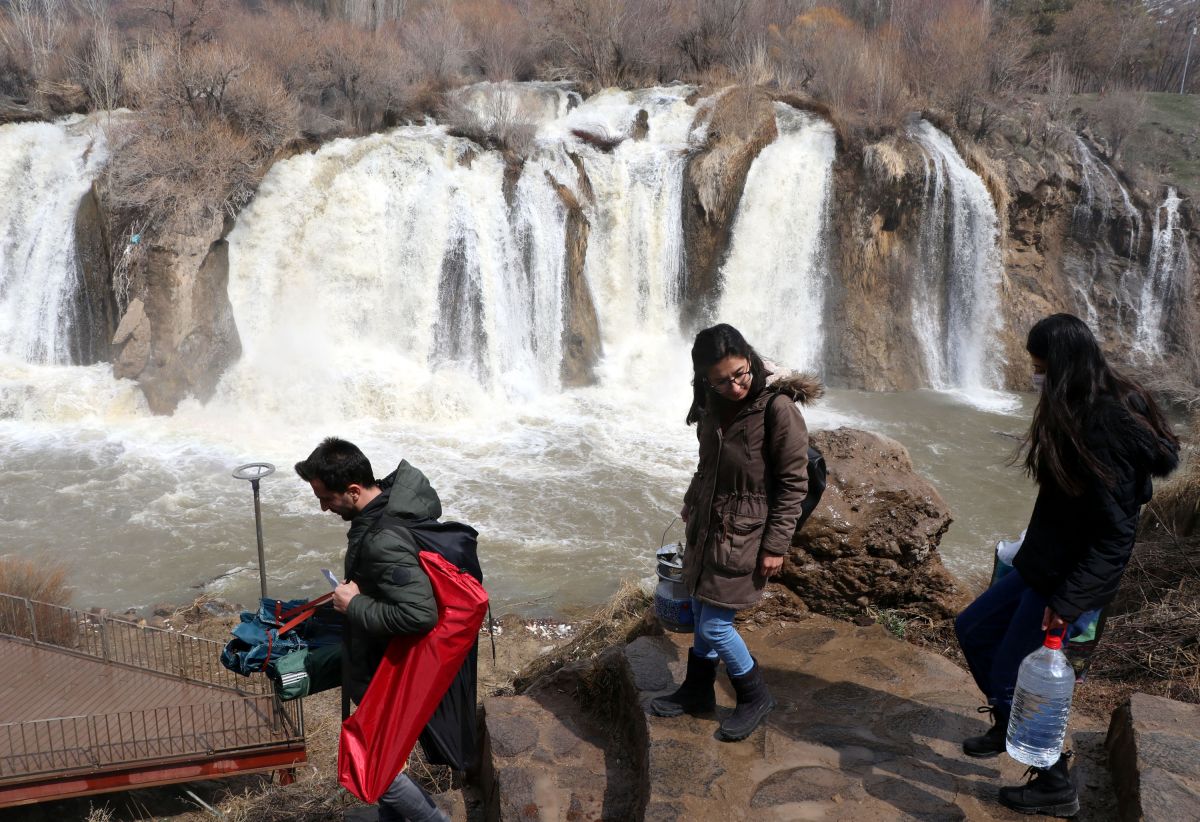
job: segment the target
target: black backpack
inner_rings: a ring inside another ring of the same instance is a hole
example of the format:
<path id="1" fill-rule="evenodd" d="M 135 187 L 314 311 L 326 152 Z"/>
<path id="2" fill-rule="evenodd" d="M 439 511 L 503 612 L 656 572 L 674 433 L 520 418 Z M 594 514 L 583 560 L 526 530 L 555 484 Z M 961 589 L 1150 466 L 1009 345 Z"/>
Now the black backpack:
<path id="1" fill-rule="evenodd" d="M 827 465 L 821 452 L 810 444 L 807 450 L 808 461 L 807 465 L 808 483 L 807 494 L 801 505 L 801 514 L 797 522 L 796 531 L 800 530 L 816 508 L 827 485 Z M 764 413 L 764 452 L 769 472 L 771 463 L 770 459 L 769 444 L 772 439 L 773 429 L 771 413 L 771 405 L 782 396 L 777 392 L 768 400 Z"/>
<path id="2" fill-rule="evenodd" d="M 438 765 L 447 765 L 456 770 L 465 771 L 473 768 L 477 757 L 477 664 L 478 646 L 476 642 L 419 738 L 428 763 Z M 477 550 L 477 531 L 469 525 L 451 521 L 443 522 L 432 519 L 404 519 L 385 514 L 380 521 L 379 526 L 386 529 L 404 529 L 412 536 L 420 550 L 433 551 L 482 583 L 482 573 Z M 489 610 L 489 633 L 491 623 Z"/>

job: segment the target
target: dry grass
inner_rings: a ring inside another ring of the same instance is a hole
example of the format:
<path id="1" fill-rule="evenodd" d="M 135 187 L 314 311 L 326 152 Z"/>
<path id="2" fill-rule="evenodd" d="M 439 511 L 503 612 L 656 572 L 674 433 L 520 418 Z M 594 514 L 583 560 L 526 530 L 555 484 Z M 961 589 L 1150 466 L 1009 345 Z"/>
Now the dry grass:
<path id="1" fill-rule="evenodd" d="M 538 680 L 570 663 L 591 659 L 614 644 L 628 642 L 652 630 L 646 617 L 648 608 L 653 602 L 651 595 L 644 591 L 638 581 L 629 579 L 623 582 L 618 590 L 604 606 L 583 623 L 572 638 L 539 657 L 519 671 L 513 679 L 513 688 L 518 693 L 522 693 Z"/>
<path id="2" fill-rule="evenodd" d="M 17 557 L 0 557 L 0 592 L 15 596 L 55 605 L 68 605 L 70 601 L 70 587 L 67 583 L 68 570 L 65 565 L 51 561 L 42 561 L 36 562 Z"/>

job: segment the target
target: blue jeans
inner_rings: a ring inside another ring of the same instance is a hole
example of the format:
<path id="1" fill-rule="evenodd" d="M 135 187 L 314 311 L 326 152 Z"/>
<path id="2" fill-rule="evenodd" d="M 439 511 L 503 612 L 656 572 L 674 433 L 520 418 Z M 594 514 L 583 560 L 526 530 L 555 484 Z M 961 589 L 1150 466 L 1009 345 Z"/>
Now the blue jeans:
<path id="1" fill-rule="evenodd" d="M 958 641 L 976 683 L 990 704 L 1010 708 L 1020 663 L 1043 643 L 1044 635 L 1041 625 L 1048 600 L 1028 586 L 1017 572 L 1011 572 L 1003 576 L 971 603 L 955 620 L 955 629 Z"/>
<path id="2" fill-rule="evenodd" d="M 741 676 L 749 672 L 755 665 L 744 641 L 733 626 L 735 610 L 704 603 L 693 597 L 694 629 L 693 649 L 697 656 L 710 659 L 718 658 L 724 662 L 730 676 Z"/>

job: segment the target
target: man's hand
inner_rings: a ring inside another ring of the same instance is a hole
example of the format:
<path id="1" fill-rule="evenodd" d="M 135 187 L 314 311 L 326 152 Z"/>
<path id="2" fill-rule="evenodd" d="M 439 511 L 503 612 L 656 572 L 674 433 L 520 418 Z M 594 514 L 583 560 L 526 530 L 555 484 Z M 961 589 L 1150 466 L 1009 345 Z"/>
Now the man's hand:
<path id="1" fill-rule="evenodd" d="M 334 589 L 332 599 L 335 610 L 340 613 L 346 613 L 350 602 L 355 596 L 361 593 L 359 588 L 356 582 L 351 581 L 340 584 Z"/>
<path id="2" fill-rule="evenodd" d="M 1056 613 L 1050 607 L 1046 607 L 1044 611 L 1042 626 L 1043 631 L 1067 633 L 1070 624 L 1065 621 Z"/>
<path id="3" fill-rule="evenodd" d="M 761 576 L 767 579 L 777 574 L 781 571 L 784 559 L 783 556 L 767 553 L 763 553 L 760 557 L 758 571 Z"/>

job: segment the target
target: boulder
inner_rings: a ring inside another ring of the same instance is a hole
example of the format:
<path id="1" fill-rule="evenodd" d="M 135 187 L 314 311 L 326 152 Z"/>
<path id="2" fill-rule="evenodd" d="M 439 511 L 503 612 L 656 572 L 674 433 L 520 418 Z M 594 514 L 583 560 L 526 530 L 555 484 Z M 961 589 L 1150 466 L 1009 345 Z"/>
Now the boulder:
<path id="1" fill-rule="evenodd" d="M 114 363 L 114 377 L 133 379 L 140 375 L 148 363 L 150 351 L 151 333 L 150 324 L 142 300 L 136 298 L 131 301 L 116 330 L 111 342 L 117 353 Z"/>
<path id="2" fill-rule="evenodd" d="M 645 789 L 640 778 L 645 747 L 644 730 L 620 648 L 611 648 L 596 659 L 555 671 L 534 683 L 523 695 L 484 698 L 485 735 L 481 786 L 490 819 L 517 822 L 599 819 L 641 819 Z"/>
<path id="3" fill-rule="evenodd" d="M 810 609 L 832 615 L 863 607 L 900 608 L 937 617 L 954 616 L 966 603 L 935 549 L 952 521 L 950 510 L 935 488 L 915 471 L 907 451 L 900 443 L 884 436 L 850 428 L 813 433 L 812 444 L 824 453 L 829 469 L 828 485 L 817 509 L 795 538 L 779 581 L 799 596 Z"/>
<path id="4" fill-rule="evenodd" d="M 72 315 L 71 355 L 73 364 L 89 365 L 109 360 L 110 340 L 117 324 L 118 309 L 111 285 L 111 267 L 106 221 L 96 189 L 92 187 L 82 198 L 76 215 L 75 236 L 77 287 L 70 308 Z"/>
<path id="5" fill-rule="evenodd" d="M 1136 693 L 1113 713 L 1106 743 L 1121 819 L 1150 822 L 1176 822 L 1200 811 L 1200 705 L 1182 703 L 1162 697 Z"/>

